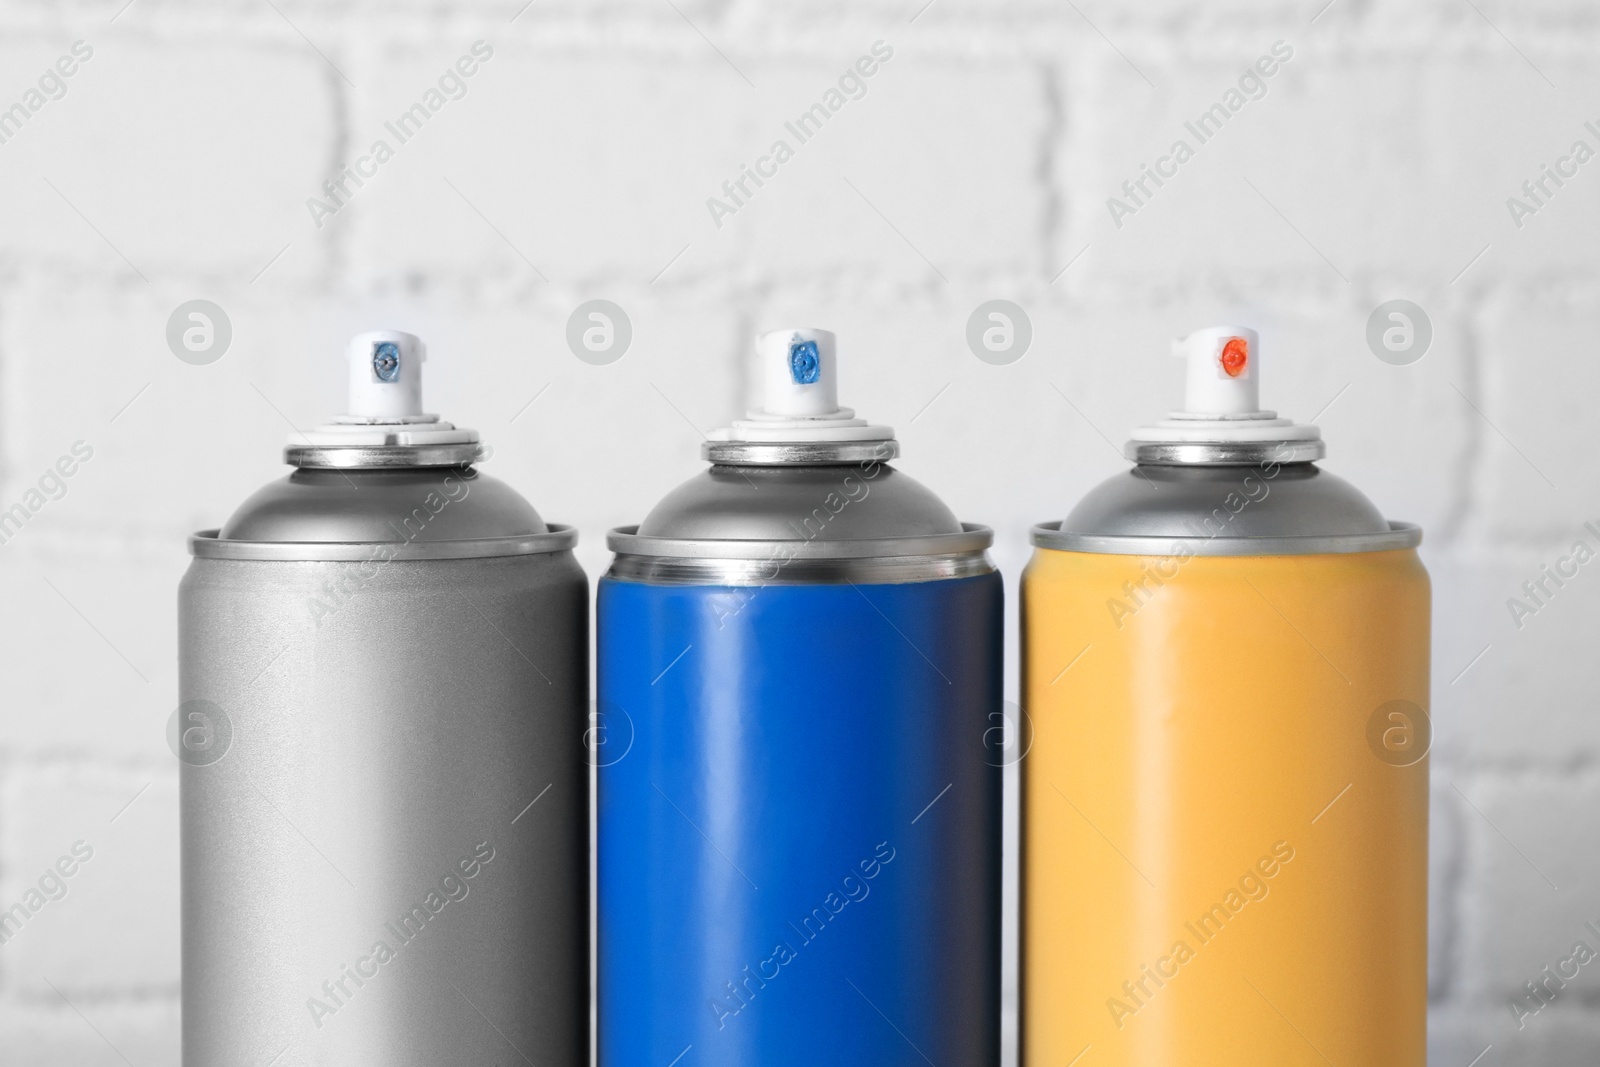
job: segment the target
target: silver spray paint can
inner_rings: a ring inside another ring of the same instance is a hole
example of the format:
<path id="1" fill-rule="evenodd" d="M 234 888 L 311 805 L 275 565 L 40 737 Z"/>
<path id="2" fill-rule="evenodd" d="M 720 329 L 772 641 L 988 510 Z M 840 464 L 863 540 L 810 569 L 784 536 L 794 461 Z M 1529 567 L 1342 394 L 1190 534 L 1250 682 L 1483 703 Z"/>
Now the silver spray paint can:
<path id="1" fill-rule="evenodd" d="M 587 582 L 572 553 L 575 531 L 545 522 L 515 491 L 472 467 L 482 454 L 477 434 L 423 413 L 419 385 L 424 346 L 411 334 L 379 331 L 350 342 L 351 413 L 292 441 L 284 456 L 297 470 L 253 495 L 223 526 L 191 537 L 192 562 L 179 592 L 180 700 L 168 737 L 180 758 L 183 921 L 183 1061 L 186 1067 L 383 1064 L 392 1067 L 528 1062 L 575 1067 L 588 1063 Z"/>

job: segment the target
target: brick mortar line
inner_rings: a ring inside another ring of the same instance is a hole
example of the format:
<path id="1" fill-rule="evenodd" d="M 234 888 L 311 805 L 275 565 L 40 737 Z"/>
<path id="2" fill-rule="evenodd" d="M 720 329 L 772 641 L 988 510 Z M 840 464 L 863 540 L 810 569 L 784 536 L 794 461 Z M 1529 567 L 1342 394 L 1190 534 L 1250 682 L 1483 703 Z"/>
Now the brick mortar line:
<path id="1" fill-rule="evenodd" d="M 763 261 L 752 257 L 721 260 L 709 268 L 679 267 L 652 287 L 644 264 L 636 271 L 601 271 L 540 282 L 508 265 L 505 271 L 466 270 L 449 267 L 421 271 L 437 292 L 477 289 L 510 281 L 515 301 L 526 303 L 527 294 L 569 294 L 602 285 L 654 303 L 684 299 L 768 298 L 781 287 L 785 294 L 861 293 L 863 283 L 931 299 L 904 302 L 907 307 L 941 302 L 940 293 L 997 285 L 1035 291 L 1057 307 L 1079 303 L 1083 294 L 1164 306 L 1234 294 L 1242 284 L 1281 299 L 1313 298 L 1312 310 L 1348 315 L 1358 306 L 1344 286 L 1328 283 L 1319 267 L 1235 272 L 1226 283 L 1195 279 L 1190 270 L 1156 274 L 1141 270 L 1108 276 L 1085 264 L 1082 280 L 1073 286 L 1079 267 L 1052 287 L 1049 272 L 980 265 L 966 272 L 947 264 L 950 286 L 932 285 L 910 269 L 904 274 L 867 263 L 843 262 L 795 272 L 750 272 Z M 392 294 L 396 281 L 418 273 L 409 267 L 383 273 L 359 267 L 344 267 L 336 278 L 269 274 L 251 288 L 241 268 L 230 285 L 217 285 L 217 265 L 197 263 L 173 267 L 146 262 L 159 290 L 205 282 L 212 289 L 241 297 L 273 293 L 259 302 L 270 303 L 281 296 L 314 294 L 324 299 L 362 299 Z M 0 256 L 0 299 L 36 288 L 50 288 L 52 295 L 103 296 L 109 291 L 141 297 L 150 292 L 141 281 L 125 285 L 126 271 L 46 259 Z M 1548 298 L 1545 307 L 1587 313 L 1600 306 L 1600 270 L 1564 273 L 1565 293 L 1551 293 L 1536 273 L 1506 272 L 1466 294 L 1448 294 L 1444 302 L 1433 301 L 1430 310 L 1466 309 L 1504 299 L 1522 307 L 1525 292 Z M 1352 272 L 1353 281 L 1365 287 L 1419 286 L 1437 279 L 1435 271 L 1419 267 L 1404 271 Z M 1019 245 L 1018 259 L 1036 259 L 1036 254 Z M 363 256 L 377 247 L 364 239 L 358 249 Z"/>
<path id="2" fill-rule="evenodd" d="M 156 784 L 165 779 L 175 783 L 178 776 L 176 759 L 128 754 L 126 749 L 74 748 L 70 749 L 26 746 L 9 743 L 0 748 L 0 788 L 5 788 L 19 771 L 73 773 L 84 770 L 100 772 L 127 772 L 129 782 L 150 780 L 152 775 Z M 107 753 L 122 754 L 107 758 Z M 119 790 L 124 783 L 118 782 Z"/>
<path id="3" fill-rule="evenodd" d="M 901 5 L 885 5 L 874 18 L 853 13 L 818 30 L 813 18 L 764 17 L 731 25 L 703 18 L 699 24 L 725 47 L 750 52 L 757 58 L 833 60 L 840 54 L 839 38 L 855 33 L 900 34 L 925 55 L 989 65 L 1014 63 L 1019 52 L 1032 61 L 1060 60 L 1065 45 L 1073 62 L 1105 59 L 1103 42 L 1070 13 L 1048 8 L 1024 9 L 977 18 L 921 21 L 914 28 L 903 23 Z M 435 50 L 441 34 L 476 33 L 527 46 L 552 45 L 581 57 L 678 56 L 711 70 L 720 66 L 699 35 L 653 3 L 641 3 L 632 21 L 583 15 L 570 8 L 554 19 L 548 9 L 532 11 L 508 29 L 502 4 L 453 13 L 445 20 L 376 8 L 370 11 L 288 7 L 306 14 L 306 28 L 323 48 L 378 43 Z M 1522 63 L 1489 28 L 1458 15 L 1447 19 L 1335 24 L 1322 30 L 1307 25 L 1296 16 L 1167 29 L 1163 22 L 1100 24 L 1159 72 L 1165 61 L 1207 68 L 1228 64 L 1227 53 L 1252 48 L 1261 34 L 1296 34 L 1340 55 L 1388 58 L 1410 65 L 1494 56 L 1510 67 Z M 248 24 L 230 18 L 197 25 L 176 11 L 216 12 L 212 4 L 165 8 L 154 22 L 130 18 L 109 28 L 116 37 L 158 47 L 193 43 L 269 50 L 309 63 L 321 63 L 276 15 L 256 13 Z M 1496 21 L 1523 49 L 1556 59 L 1586 59 L 1600 42 L 1600 17 L 1581 23 L 1519 23 L 1500 17 Z M 53 43 L 64 37 L 108 30 L 103 9 L 86 9 L 46 19 L 16 18 L 14 12 L 0 11 L 0 29 L 15 43 Z M 1016 16 L 1029 17 L 1028 33 L 1019 38 Z"/>
<path id="4" fill-rule="evenodd" d="M 1600 789 L 1600 747 L 1595 751 L 1578 754 L 1574 760 L 1564 764 L 1512 757 L 1503 759 L 1467 757 L 1463 759 L 1441 760 L 1433 767 L 1432 789 L 1454 798 L 1446 778 L 1464 787 L 1484 785 L 1497 789 L 1509 789 L 1527 796 L 1547 784 L 1560 783 L 1560 791 L 1575 795 L 1586 789 Z"/>
<path id="5" fill-rule="evenodd" d="M 147 1006 L 168 1009 L 178 1006 L 181 1000 L 181 986 L 177 983 L 157 983 L 146 985 L 80 987 L 59 983 L 77 1007 Z M 17 985 L 0 996 L 0 1003 L 27 1008 L 34 1012 L 76 1019 L 76 1013 L 53 992 L 37 993 Z"/>

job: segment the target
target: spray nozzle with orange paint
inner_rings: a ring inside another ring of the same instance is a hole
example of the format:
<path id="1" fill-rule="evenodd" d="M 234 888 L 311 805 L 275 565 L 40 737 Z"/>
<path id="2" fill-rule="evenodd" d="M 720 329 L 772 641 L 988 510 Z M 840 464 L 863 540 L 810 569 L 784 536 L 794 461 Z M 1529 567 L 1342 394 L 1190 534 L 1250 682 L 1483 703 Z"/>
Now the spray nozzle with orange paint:
<path id="1" fill-rule="evenodd" d="M 1320 456 L 1320 431 L 1316 426 L 1298 424 L 1259 406 L 1260 344 L 1256 330 L 1237 326 L 1203 328 L 1173 342 L 1173 355 L 1186 361 L 1186 390 L 1183 410 L 1169 412 L 1166 419 L 1133 431 L 1129 454 L 1138 445 L 1240 444 L 1270 442 L 1319 442 L 1315 449 Z"/>

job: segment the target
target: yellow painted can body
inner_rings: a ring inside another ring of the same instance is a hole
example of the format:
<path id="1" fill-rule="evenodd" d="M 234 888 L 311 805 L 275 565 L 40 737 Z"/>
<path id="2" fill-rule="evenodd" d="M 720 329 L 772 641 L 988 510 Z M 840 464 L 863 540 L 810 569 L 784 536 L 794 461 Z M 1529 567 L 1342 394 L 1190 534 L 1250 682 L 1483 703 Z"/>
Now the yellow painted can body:
<path id="1" fill-rule="evenodd" d="M 1424 1067 L 1426 1023 L 1428 758 L 1430 581 L 1414 549 L 1301 555 L 1155 557 L 1039 548 L 1035 551 L 1023 584 L 1024 690 L 1033 736 L 1023 766 L 1022 1046 L 1024 1067 L 1302 1067 Z"/>

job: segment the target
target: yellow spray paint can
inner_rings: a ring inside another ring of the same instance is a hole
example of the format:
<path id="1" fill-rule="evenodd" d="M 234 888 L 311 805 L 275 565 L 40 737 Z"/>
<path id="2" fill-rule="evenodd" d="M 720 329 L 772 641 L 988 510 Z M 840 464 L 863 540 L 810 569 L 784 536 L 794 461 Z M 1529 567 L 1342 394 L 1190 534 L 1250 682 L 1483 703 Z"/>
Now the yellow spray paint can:
<path id="1" fill-rule="evenodd" d="M 1257 410 L 1258 339 L 1250 329 L 1201 330 L 1176 344 L 1190 373 L 1186 409 L 1136 434 L 1127 451 L 1138 466 L 1094 489 L 1064 521 L 1038 526 L 1023 590 L 1025 704 L 1032 736 L 1023 768 L 1022 1055 L 1023 1067 L 1424 1066 L 1425 1055 L 1430 593 L 1416 526 L 1387 522 L 1362 493 L 1314 464 L 1325 452 L 1318 430 Z"/>

